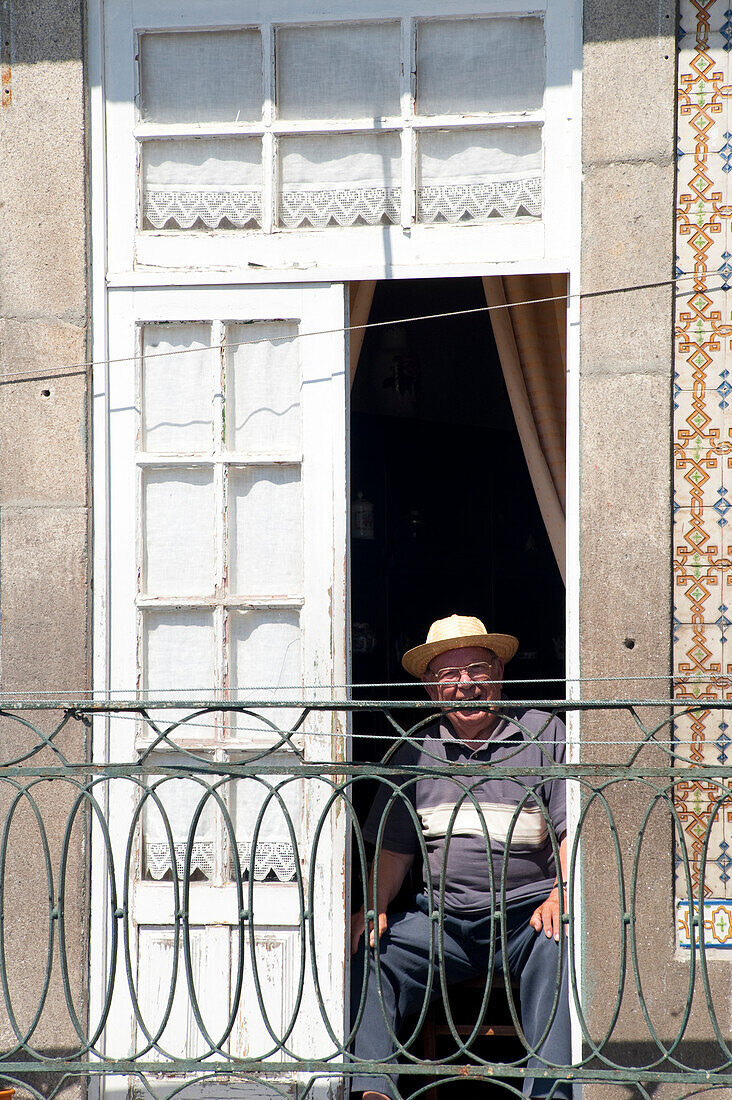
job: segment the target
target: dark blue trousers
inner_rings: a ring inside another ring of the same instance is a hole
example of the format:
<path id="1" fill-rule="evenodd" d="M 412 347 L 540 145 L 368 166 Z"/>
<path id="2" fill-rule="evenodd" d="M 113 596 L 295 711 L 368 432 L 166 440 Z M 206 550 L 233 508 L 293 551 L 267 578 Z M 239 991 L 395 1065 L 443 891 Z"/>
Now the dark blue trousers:
<path id="1" fill-rule="evenodd" d="M 395 1061 L 396 1037 L 405 1018 L 422 1010 L 430 975 L 430 944 L 434 943 L 431 1001 L 441 996 L 439 967 L 443 966 L 447 984 L 487 975 L 491 938 L 495 938 L 494 968 L 509 980 L 519 980 L 522 1028 L 530 1051 L 526 1067 L 530 1070 L 569 1066 L 571 1059 L 569 1005 L 567 987 L 567 939 L 560 954 L 559 944 L 529 926 L 529 918 L 544 897 L 524 899 L 505 908 L 507 951 L 505 960 L 501 950 L 499 923 L 489 914 L 456 915 L 445 911 L 443 949 L 440 953 L 437 923 L 429 918 L 427 897 L 419 895 L 416 909 L 392 917 L 380 941 L 380 988 L 377 980 L 374 949 L 369 949 L 369 970 L 363 1015 L 351 1048 L 357 1060 Z M 554 1085 L 553 1098 L 568 1100 L 572 1096 L 570 1084 L 526 1076 L 523 1093 L 531 1097 L 547 1096 Z M 384 1077 L 354 1076 L 351 1087 L 354 1092 L 371 1090 L 396 1097 L 397 1066 L 392 1075 Z M 352 1022 L 354 1024 L 362 993 L 365 951 L 363 941 L 353 958 L 351 982 Z M 558 979 L 561 991 L 553 1015 L 552 1010 Z"/>

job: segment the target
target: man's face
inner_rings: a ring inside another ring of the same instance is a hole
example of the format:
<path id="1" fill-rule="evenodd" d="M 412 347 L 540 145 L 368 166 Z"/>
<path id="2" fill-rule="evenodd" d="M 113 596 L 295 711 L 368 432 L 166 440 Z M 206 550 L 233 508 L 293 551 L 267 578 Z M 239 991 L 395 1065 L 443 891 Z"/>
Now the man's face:
<path id="1" fill-rule="evenodd" d="M 425 687 L 430 698 L 438 702 L 455 702 L 463 700 L 495 700 L 500 698 L 504 663 L 491 651 L 481 647 L 463 647 L 450 650 L 433 659 L 428 668 L 424 678 Z M 464 740 L 484 740 L 498 721 L 500 715 L 490 709 L 475 709 L 464 710 L 449 710 L 448 716 L 459 737 Z"/>

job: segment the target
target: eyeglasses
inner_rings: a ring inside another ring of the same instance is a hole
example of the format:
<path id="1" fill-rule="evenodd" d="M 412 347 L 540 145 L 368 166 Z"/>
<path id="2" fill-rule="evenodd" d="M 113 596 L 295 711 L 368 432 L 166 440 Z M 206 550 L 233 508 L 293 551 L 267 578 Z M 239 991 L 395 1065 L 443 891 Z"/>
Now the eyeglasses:
<path id="1" fill-rule="evenodd" d="M 462 667 L 448 667 L 429 673 L 429 677 L 442 684 L 448 685 L 460 683 L 464 674 L 469 681 L 480 683 L 495 679 L 496 664 L 488 662 L 478 662 Z"/>

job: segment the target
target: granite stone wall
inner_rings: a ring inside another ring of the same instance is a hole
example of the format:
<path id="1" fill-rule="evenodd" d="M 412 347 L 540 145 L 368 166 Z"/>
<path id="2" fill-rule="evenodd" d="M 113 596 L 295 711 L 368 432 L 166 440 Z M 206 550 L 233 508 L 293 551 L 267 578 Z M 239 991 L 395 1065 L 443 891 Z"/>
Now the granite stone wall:
<path id="1" fill-rule="evenodd" d="M 90 680 L 89 561 L 89 455 L 88 356 L 88 272 L 84 49 L 84 14 L 81 0 L 2 0 L 2 95 L 0 99 L 0 692 L 28 693 L 88 690 Z M 12 998 L 20 1031 L 30 1025 L 43 990 L 47 962 L 50 957 L 50 990 L 33 1039 L 50 1054 L 61 1055 L 78 1044 L 62 989 L 57 940 L 48 956 L 49 924 L 58 929 L 58 878 L 62 840 L 73 798 L 71 787 L 44 783 L 34 789 L 47 831 L 54 881 L 46 875 L 41 836 L 28 805 L 18 808 L 10 834 L 4 883 L 5 947 Z M 87 845 L 82 817 L 70 836 L 70 860 L 63 903 L 71 993 L 78 1013 L 85 1019 L 88 918 Z M 0 722 L 0 754 L 5 760 L 30 746 L 34 738 L 12 721 Z M 86 749 L 82 723 L 60 737 L 65 751 L 82 759 Z M 11 1049 L 17 1036 L 4 1009 L 0 1014 L 0 1048 Z M 40 716 L 33 712 L 31 720 L 50 730 L 59 713 Z M 8 782 L 0 792 L 3 821 L 12 800 Z M 49 752 L 35 762 L 57 763 Z"/>
<path id="2" fill-rule="evenodd" d="M 587 0 L 584 9 L 582 286 L 585 291 L 629 287 L 626 291 L 583 301 L 581 313 L 581 657 L 583 676 L 618 678 L 586 685 L 584 695 L 597 698 L 668 699 L 672 688 L 672 528 L 674 368 L 674 311 L 681 307 L 674 288 L 677 76 L 682 80 L 684 37 L 677 39 L 678 11 L 670 0 L 652 4 Z M 645 816 L 663 782 L 655 785 L 627 779 L 607 790 L 627 886 L 632 882 L 634 856 L 640 850 L 631 923 L 625 925 L 618 881 L 616 854 L 604 810 L 591 811 L 583 833 L 583 891 L 585 922 L 582 937 L 584 1010 L 593 1035 L 601 1039 L 619 1003 L 618 1019 L 604 1053 L 619 1064 L 675 1068 L 662 1060 L 661 1047 L 669 1048 L 683 1025 L 689 991 L 690 958 L 677 939 L 676 847 L 673 826 L 673 793 Z M 640 731 L 628 711 L 583 720 L 583 760 L 623 762 L 637 745 Z M 722 1062 L 697 966 L 695 992 L 683 1041 L 673 1053 L 683 1064 L 709 1068 Z M 729 1034 L 732 979 L 728 960 L 709 957 L 710 993 L 722 1033 Z M 674 731 L 668 706 L 640 710 L 645 726 L 666 722 L 659 740 L 670 750 Z M 585 1100 L 640 1095 L 633 1087 L 608 1084 L 585 1087 Z M 685 31 L 717 3 L 682 1 L 681 26 Z M 639 766 L 667 766 L 670 757 L 662 749 L 644 750 L 635 762 Z M 686 1086 L 652 1086 L 654 1097 L 678 1096 Z M 624 984 L 620 977 L 624 944 L 628 969 Z M 636 959 L 630 957 L 631 936 L 635 939 Z M 719 118 L 719 129 L 732 128 Z"/>

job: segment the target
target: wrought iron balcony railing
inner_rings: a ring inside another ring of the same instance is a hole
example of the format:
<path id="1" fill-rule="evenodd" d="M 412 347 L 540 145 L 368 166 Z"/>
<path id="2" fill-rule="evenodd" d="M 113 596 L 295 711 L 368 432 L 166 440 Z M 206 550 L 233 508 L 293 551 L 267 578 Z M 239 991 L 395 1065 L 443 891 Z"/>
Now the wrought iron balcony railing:
<path id="1" fill-rule="evenodd" d="M 377 942 L 375 976 L 354 977 L 354 1015 L 344 1009 L 350 973 L 347 911 L 365 897 L 366 919 L 373 918 L 380 862 L 368 887 L 373 850 L 363 835 L 363 818 L 379 784 L 411 816 L 423 860 L 429 852 L 408 791 L 423 778 L 450 779 L 461 805 L 476 805 L 473 787 L 489 766 L 492 779 L 517 778 L 509 757 L 497 764 L 431 762 L 406 771 L 393 760 L 399 744 L 418 741 L 435 714 L 433 703 L 299 699 L 236 702 L 183 700 L 5 700 L 0 707 L 0 1079 L 38 1096 L 54 1094 L 72 1078 L 104 1081 L 127 1075 L 141 1088 L 167 1096 L 205 1081 L 254 1082 L 263 1093 L 325 1095 L 350 1080 L 396 1072 L 390 1060 L 360 1060 L 353 1052 L 370 980 L 383 995 Z M 535 1064 L 511 972 L 498 992 L 498 961 L 507 944 L 507 860 L 496 873 L 489 859 L 492 929 L 485 968 L 470 988 L 449 986 L 441 947 L 446 928 L 442 889 L 428 885 L 423 906 L 434 928 L 429 981 L 416 1012 L 395 1038 L 401 1094 L 422 1094 L 463 1082 L 518 1095 L 527 1076 L 558 1097 L 568 1082 L 600 1087 L 631 1086 L 643 1097 L 665 1083 L 682 1095 L 698 1087 L 732 1089 L 729 993 L 732 937 L 725 858 L 732 815 L 732 766 L 701 753 L 684 732 L 691 716 L 723 721 L 727 704 L 706 700 L 532 701 L 548 716 L 570 717 L 571 762 L 520 766 L 524 795 L 507 825 L 507 850 L 522 809 L 533 805 L 557 858 L 560 838 L 535 791 L 550 779 L 565 781 L 570 816 L 566 876 L 559 868 L 560 959 L 567 957 L 573 1040 L 571 1062 Z M 447 853 L 456 827 L 456 810 L 447 826 Z M 491 849 L 490 826 L 483 824 L 486 853 Z"/>

